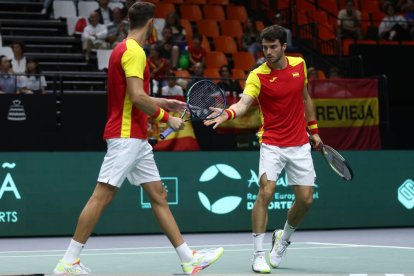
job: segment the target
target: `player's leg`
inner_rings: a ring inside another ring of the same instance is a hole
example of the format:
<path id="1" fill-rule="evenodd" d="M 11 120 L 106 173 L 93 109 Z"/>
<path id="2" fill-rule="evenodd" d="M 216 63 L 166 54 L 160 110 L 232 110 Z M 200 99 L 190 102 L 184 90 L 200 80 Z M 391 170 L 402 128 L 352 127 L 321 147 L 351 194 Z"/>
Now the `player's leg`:
<path id="1" fill-rule="evenodd" d="M 276 180 L 283 168 L 284 162 L 280 157 L 279 149 L 280 148 L 263 144 L 262 143 L 260 151 L 259 174 L 260 178 L 258 195 L 252 211 L 252 223 L 254 251 L 253 259 L 252 270 L 258 273 L 270 273 L 270 268 L 266 261 L 264 247 L 263 249 L 264 240 L 268 219 L 268 206 L 274 195 L 276 187 Z"/>
<path id="2" fill-rule="evenodd" d="M 85 243 L 88 239 L 96 225 L 100 217 L 105 209 L 115 196 L 116 192 L 121 186 L 125 178 L 135 161 L 136 147 L 130 144 L 130 139 L 112 139 L 108 141 L 108 149 L 103 162 L 99 173 L 98 182 L 92 195 L 83 209 L 79 217 L 74 235 L 63 257 L 56 266 L 54 270 L 54 274 L 86 274 L 90 272 L 84 265 L 80 263 L 80 255 Z"/>
<path id="3" fill-rule="evenodd" d="M 279 266 L 286 251 L 290 243 L 290 238 L 305 217 L 313 202 L 313 189 L 315 177 L 315 173 L 309 143 L 299 147 L 286 148 L 283 153 L 285 157 L 289 160 L 285 168 L 289 185 L 292 186 L 295 196 L 295 200 L 287 215 L 287 220 L 283 230 L 278 229 L 273 232 L 272 237 L 272 248 L 270 254 L 270 264 L 275 268 Z"/>
<path id="4" fill-rule="evenodd" d="M 108 184 L 98 182 L 91 197 L 89 199 L 82 211 L 79 217 L 76 229 L 73 238 L 76 241 L 82 244 L 86 243 L 106 207 L 110 204 L 119 188 L 112 186 Z"/>
<path id="5" fill-rule="evenodd" d="M 265 172 L 260 178 L 259 184 L 260 182 L 259 191 L 255 203 L 252 210 L 252 226 L 253 234 L 252 232 L 254 249 L 252 268 L 253 271 L 259 273 L 270 273 L 270 268 L 267 263 L 264 248 L 264 241 L 265 235 L 268 219 L 268 207 L 270 202 L 273 197 L 275 190 L 275 181 L 268 180 Z"/>
<path id="6" fill-rule="evenodd" d="M 174 217 L 169 207 L 167 199 L 167 193 L 160 180 L 160 176 L 156 165 L 154 159 L 152 148 L 147 142 L 141 150 L 142 155 L 134 170 L 128 176 L 129 181 L 135 185 L 141 185 L 151 203 L 152 210 L 157 221 L 163 231 L 174 247 L 181 261 L 182 268 L 185 274 L 194 274 L 206 268 L 217 260 L 222 254 L 224 250 L 222 247 L 195 251 L 191 250 L 184 240 Z"/>
<path id="7" fill-rule="evenodd" d="M 161 181 L 155 181 L 147 183 L 141 185 L 145 192 L 151 203 L 152 210 L 156 219 L 159 224 L 161 228 L 175 248 L 179 246 L 184 243 L 181 233 L 173 215 L 170 210 L 167 200 L 167 193 L 162 185 Z M 192 258 L 192 254 L 190 254 L 190 259 Z"/>

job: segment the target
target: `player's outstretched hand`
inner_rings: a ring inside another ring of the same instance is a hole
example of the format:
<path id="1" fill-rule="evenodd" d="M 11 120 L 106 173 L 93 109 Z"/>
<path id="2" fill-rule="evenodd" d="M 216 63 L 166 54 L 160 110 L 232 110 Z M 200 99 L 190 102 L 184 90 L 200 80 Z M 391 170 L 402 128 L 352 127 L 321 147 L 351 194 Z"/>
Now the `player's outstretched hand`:
<path id="1" fill-rule="evenodd" d="M 222 112 L 223 110 L 219 108 L 210 107 L 210 110 L 214 111 L 207 117 L 207 120 L 204 120 L 204 125 L 207 126 L 213 125 L 213 129 L 214 129 L 223 122 L 227 120 L 227 114 L 226 112 Z M 220 116 L 217 115 L 221 113 L 221 115 Z M 219 117 L 214 118 L 216 116 L 218 116 Z M 208 118 L 213 118 L 215 119 L 210 119 Z"/>
<path id="2" fill-rule="evenodd" d="M 184 120 L 182 118 L 171 116 L 170 115 L 167 124 L 172 128 L 175 130 L 179 130 L 184 128 L 185 124 Z"/>
<path id="3" fill-rule="evenodd" d="M 186 108 L 186 104 L 185 102 L 173 99 L 166 99 L 165 108 L 172 112 L 181 112 Z"/>

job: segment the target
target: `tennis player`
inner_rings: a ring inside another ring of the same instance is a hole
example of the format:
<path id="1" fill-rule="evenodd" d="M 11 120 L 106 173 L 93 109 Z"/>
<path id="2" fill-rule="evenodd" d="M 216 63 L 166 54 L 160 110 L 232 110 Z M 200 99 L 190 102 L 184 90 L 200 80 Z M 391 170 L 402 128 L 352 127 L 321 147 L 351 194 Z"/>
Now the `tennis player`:
<path id="1" fill-rule="evenodd" d="M 184 274 L 195 274 L 216 261 L 223 253 L 223 247 L 192 251 L 184 240 L 168 205 L 166 192 L 162 185 L 151 147 L 147 140 L 147 119 L 148 115 L 153 117 L 157 120 L 165 122 L 174 129 L 180 129 L 184 126 L 184 122 L 181 118 L 170 116 L 165 109 L 181 112 L 186 104 L 180 101 L 149 97 L 149 87 L 150 75 L 143 46 L 148 35 L 153 29 L 155 6 L 147 2 L 137 2 L 131 6 L 128 12 L 128 16 L 131 28 L 127 38 L 114 48 L 110 58 L 108 72 L 108 118 L 104 133 L 108 148 L 101 167 L 97 184 L 93 193 L 80 215 L 74 235 L 63 257 L 55 267 L 54 274 L 89 274 L 90 270 L 80 262 L 80 255 L 83 248 L 103 212 L 112 200 L 126 177 L 132 185 L 142 186 L 151 203 L 153 212 L 160 226 L 174 247 L 180 259 Z"/>
<path id="2" fill-rule="evenodd" d="M 215 128 L 224 121 L 233 119 L 246 113 L 255 99 L 260 103 L 261 125 L 257 133 L 261 144 L 259 168 L 260 186 L 257 198 L 252 211 L 252 220 L 254 251 L 252 270 L 258 273 L 270 273 L 270 268 L 266 260 L 263 246 L 268 219 L 268 206 L 273 197 L 276 187 L 276 182 L 282 170 L 285 169 L 289 184 L 295 193 L 295 200 L 287 215 L 287 220 L 283 229 L 275 230 L 272 235 L 272 248 L 270 252 L 270 265 L 275 268 L 279 266 L 289 244 L 290 237 L 304 218 L 312 204 L 314 181 L 316 176 L 311 155 L 311 148 L 306 128 L 308 127 L 315 148 L 319 148 L 321 143 L 315 118 L 314 107 L 307 90 L 307 75 L 305 61 L 299 57 L 290 57 L 285 55 L 287 35 L 282 26 L 272 25 L 263 30 L 260 37 L 266 62 L 249 73 L 241 99 L 236 103 L 232 105 L 219 117 L 204 122 L 205 126 L 211 125 Z"/>

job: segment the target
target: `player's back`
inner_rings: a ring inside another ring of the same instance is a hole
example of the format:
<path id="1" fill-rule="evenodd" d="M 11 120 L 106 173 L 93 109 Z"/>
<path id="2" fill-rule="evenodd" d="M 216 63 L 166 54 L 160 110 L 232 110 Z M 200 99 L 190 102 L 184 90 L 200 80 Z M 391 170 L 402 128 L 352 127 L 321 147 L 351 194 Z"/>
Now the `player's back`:
<path id="1" fill-rule="evenodd" d="M 125 39 L 114 48 L 109 60 L 108 74 L 107 116 L 108 120 L 105 128 L 104 139 L 121 137 L 128 138 L 135 138 L 146 139 L 146 134 L 147 116 L 141 111 L 137 109 L 131 101 L 127 93 L 127 77 L 136 77 L 144 80 L 144 90 L 147 94 L 150 90 L 145 88 L 149 83 L 149 73 L 146 64 L 146 57 L 143 48 L 133 39 Z"/>

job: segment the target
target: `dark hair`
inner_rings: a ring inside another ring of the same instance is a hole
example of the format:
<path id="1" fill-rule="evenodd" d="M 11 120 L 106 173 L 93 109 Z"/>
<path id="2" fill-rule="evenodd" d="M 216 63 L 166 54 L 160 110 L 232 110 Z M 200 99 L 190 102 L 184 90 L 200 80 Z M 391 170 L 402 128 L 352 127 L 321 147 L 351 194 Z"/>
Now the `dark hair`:
<path id="1" fill-rule="evenodd" d="M 202 41 L 203 38 L 202 35 L 201 35 L 198 33 L 194 33 L 192 39 L 192 40 L 197 39 L 201 41 Z"/>
<path id="2" fill-rule="evenodd" d="M 40 74 L 41 72 L 39 64 L 37 60 L 33 58 L 28 58 L 27 60 L 26 67 L 28 63 L 32 62 L 36 64 L 36 66 L 34 74 Z M 27 67 L 26 69 L 26 73 L 30 73 L 27 71 Z"/>
<path id="3" fill-rule="evenodd" d="M 22 50 L 22 53 L 26 52 L 25 51 L 25 43 L 23 41 L 19 40 L 13 40 L 10 45 L 12 46 L 16 44 L 20 46 Z"/>
<path id="4" fill-rule="evenodd" d="M 226 68 L 227 68 L 231 76 L 231 72 L 232 73 L 229 66 L 225 64 L 221 66 L 219 70 L 219 73 L 222 74 L 223 69 Z"/>
<path id="5" fill-rule="evenodd" d="M 285 30 L 282 26 L 275 24 L 265 28 L 261 33 L 260 37 L 260 41 L 261 43 L 264 39 L 267 40 L 272 41 L 279 40 L 280 44 L 284 45 L 287 41 L 287 34 Z"/>
<path id="6" fill-rule="evenodd" d="M 128 16 L 130 23 L 130 29 L 134 29 L 143 27 L 148 21 L 149 20 L 154 17 L 155 11 L 155 5 L 151 3 L 147 2 L 136 2 L 129 8 L 128 12 Z"/>
<path id="7" fill-rule="evenodd" d="M 167 17 L 172 16 L 170 17 L 174 18 L 174 24 L 172 24 L 174 26 L 178 29 L 179 32 L 181 32 L 183 28 L 183 26 L 181 24 L 180 19 L 177 13 L 176 12 L 172 12 L 168 14 L 167 14 L 166 18 L 165 19 L 166 22 L 165 25 L 171 26 L 171 24 L 169 24 L 170 23 L 166 21 Z"/>

